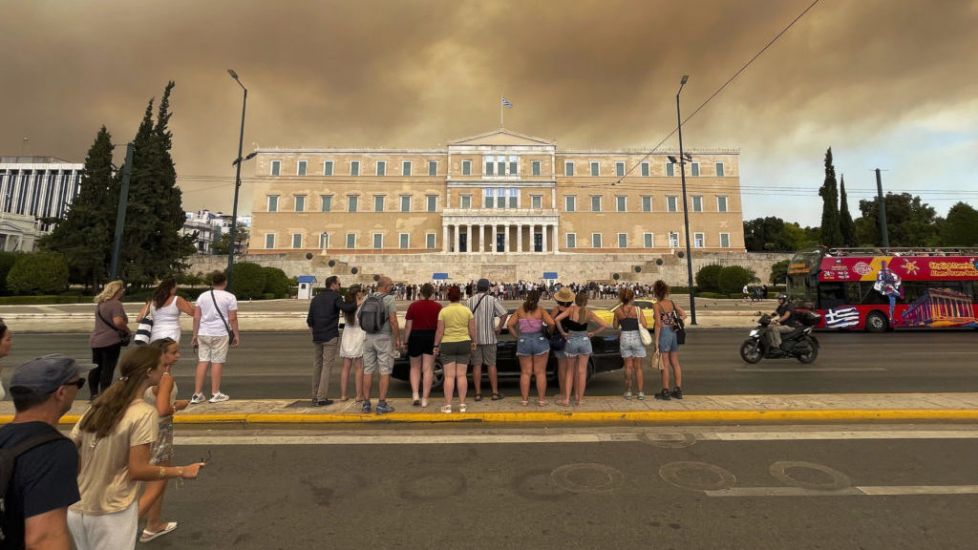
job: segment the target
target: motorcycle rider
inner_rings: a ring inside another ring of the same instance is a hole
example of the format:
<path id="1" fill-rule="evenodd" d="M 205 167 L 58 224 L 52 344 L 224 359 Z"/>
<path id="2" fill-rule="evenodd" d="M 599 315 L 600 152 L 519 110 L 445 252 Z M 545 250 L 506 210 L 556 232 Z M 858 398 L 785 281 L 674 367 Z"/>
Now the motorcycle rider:
<path id="1" fill-rule="evenodd" d="M 795 309 L 788 300 L 788 296 L 784 294 L 780 294 L 777 298 L 779 304 L 775 312 L 775 318 L 767 328 L 767 334 L 770 349 L 781 352 L 782 334 L 786 334 L 792 332 L 799 324 L 795 313 Z"/>

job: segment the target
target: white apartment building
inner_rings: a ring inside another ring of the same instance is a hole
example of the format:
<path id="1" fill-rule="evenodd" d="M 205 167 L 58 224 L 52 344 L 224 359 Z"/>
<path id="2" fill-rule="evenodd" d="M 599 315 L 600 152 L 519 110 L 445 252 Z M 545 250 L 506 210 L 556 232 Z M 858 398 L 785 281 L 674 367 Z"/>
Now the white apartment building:
<path id="1" fill-rule="evenodd" d="M 33 156 L 1 156 L 0 161 L 0 251 L 33 251 L 39 237 L 53 230 L 55 224 L 46 224 L 42 220 L 52 218 L 63 218 L 79 191 L 83 164 L 70 162 L 53 157 Z"/>

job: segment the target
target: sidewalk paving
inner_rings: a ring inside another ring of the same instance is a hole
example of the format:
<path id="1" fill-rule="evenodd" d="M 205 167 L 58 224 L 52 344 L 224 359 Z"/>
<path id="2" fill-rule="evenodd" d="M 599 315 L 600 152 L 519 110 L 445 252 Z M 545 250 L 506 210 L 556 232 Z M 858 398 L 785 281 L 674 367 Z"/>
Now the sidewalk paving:
<path id="1" fill-rule="evenodd" d="M 391 422 L 419 423 L 442 422 L 546 422 L 550 423 L 571 422 L 593 423 L 604 422 L 667 423 L 705 422 L 777 422 L 960 421 L 978 422 L 978 393 L 824 394 L 699 396 L 691 395 L 682 400 L 658 401 L 649 396 L 645 401 L 626 400 L 618 396 L 587 397 L 581 407 L 560 407 L 550 397 L 545 407 L 538 407 L 534 398 L 527 407 L 521 406 L 519 396 L 509 395 L 504 400 L 475 402 L 469 395 L 467 413 L 459 413 L 457 399 L 451 414 L 441 413 L 442 395 L 433 396 L 428 408 L 413 407 L 410 401 L 402 398 L 389 400 L 397 411 L 385 415 L 363 414 L 353 401 L 337 402 L 327 407 L 311 407 L 308 400 L 232 400 L 224 403 L 195 405 L 176 415 L 174 422 L 188 424 L 317 424 Z M 66 424 L 75 423 L 88 406 L 87 402 L 79 401 L 61 421 Z M 14 412 L 12 402 L 0 402 L 0 424 L 9 422 Z"/>

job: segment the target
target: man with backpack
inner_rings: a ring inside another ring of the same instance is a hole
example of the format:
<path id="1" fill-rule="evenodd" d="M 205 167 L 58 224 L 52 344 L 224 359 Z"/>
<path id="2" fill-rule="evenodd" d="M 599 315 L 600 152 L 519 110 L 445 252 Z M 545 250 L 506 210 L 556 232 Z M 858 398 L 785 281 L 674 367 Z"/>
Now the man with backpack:
<path id="1" fill-rule="evenodd" d="M 325 290 L 317 294 L 311 302 L 306 322 L 312 333 L 315 348 L 314 369 L 312 380 L 312 406 L 316 407 L 327 406 L 333 403 L 327 396 L 331 373 L 339 351 L 340 335 L 338 325 L 341 312 L 352 312 L 356 310 L 356 302 L 346 302 L 339 294 L 340 283 L 337 276 L 330 276 L 325 281 Z"/>
<path id="2" fill-rule="evenodd" d="M 376 409 L 376 414 L 386 414 L 395 410 L 386 400 L 394 359 L 394 352 L 401 347 L 400 334 L 394 297 L 391 293 L 393 282 L 389 277 L 380 276 L 377 283 L 377 291 L 369 295 L 361 305 L 357 320 L 365 335 L 363 350 L 363 382 L 364 400 L 361 411 L 368 414 L 371 410 L 370 393 L 374 373 L 380 374 L 379 397 Z"/>
<path id="3" fill-rule="evenodd" d="M 73 443 L 56 429 L 59 419 L 69 411 L 78 392 L 85 383 L 85 375 L 93 366 L 82 366 L 73 359 L 59 354 L 51 354 L 31 360 L 17 367 L 10 381 L 10 391 L 16 411 L 13 421 L 0 430 L 0 514 L 2 521 L 0 536 L 0 547 L 13 549 L 36 548 L 71 550 L 72 544 L 67 524 L 67 507 L 80 500 L 77 478 L 79 467 L 78 451 Z"/>

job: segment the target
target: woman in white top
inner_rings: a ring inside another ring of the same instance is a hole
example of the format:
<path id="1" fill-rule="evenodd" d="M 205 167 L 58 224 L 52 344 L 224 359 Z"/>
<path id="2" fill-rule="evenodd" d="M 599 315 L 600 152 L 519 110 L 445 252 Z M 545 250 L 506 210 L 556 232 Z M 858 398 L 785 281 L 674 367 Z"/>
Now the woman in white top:
<path id="1" fill-rule="evenodd" d="M 350 371 L 354 370 L 356 397 L 355 402 L 360 403 L 363 399 L 363 346 L 365 338 L 365 332 L 359 327 L 357 320 L 359 313 L 359 308 L 355 313 L 344 313 L 344 326 L 340 346 L 340 355 L 343 359 L 343 366 L 341 372 L 341 393 L 340 400 L 345 402 L 348 398 L 347 393 Z M 345 299 L 349 303 L 362 304 L 365 295 L 359 285 L 354 285 L 348 289 Z"/>
<path id="2" fill-rule="evenodd" d="M 179 344 L 181 332 L 179 321 L 181 312 L 192 318 L 194 314 L 194 306 L 189 302 L 176 294 L 176 281 L 171 277 L 165 277 L 154 291 L 152 299 L 140 311 L 136 319 L 141 319 L 149 313 L 153 321 L 150 343 L 167 337 Z"/>

